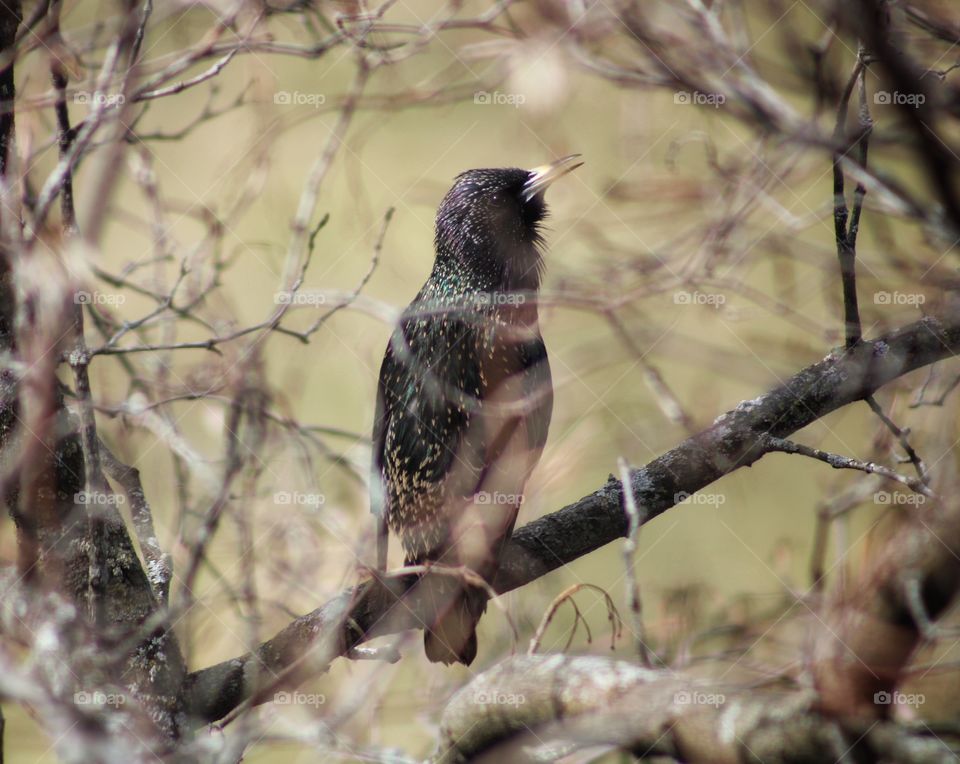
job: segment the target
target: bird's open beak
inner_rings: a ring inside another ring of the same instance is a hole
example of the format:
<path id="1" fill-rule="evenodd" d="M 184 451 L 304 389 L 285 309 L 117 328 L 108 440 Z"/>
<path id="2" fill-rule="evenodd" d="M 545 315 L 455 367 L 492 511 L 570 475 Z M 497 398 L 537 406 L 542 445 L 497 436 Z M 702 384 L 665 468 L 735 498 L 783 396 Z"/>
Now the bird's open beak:
<path id="1" fill-rule="evenodd" d="M 584 163 L 575 161 L 582 155 L 576 154 L 564 157 L 549 164 L 532 169 L 522 191 L 522 197 L 527 203 L 537 195 L 545 191 L 554 181 L 581 166 Z"/>

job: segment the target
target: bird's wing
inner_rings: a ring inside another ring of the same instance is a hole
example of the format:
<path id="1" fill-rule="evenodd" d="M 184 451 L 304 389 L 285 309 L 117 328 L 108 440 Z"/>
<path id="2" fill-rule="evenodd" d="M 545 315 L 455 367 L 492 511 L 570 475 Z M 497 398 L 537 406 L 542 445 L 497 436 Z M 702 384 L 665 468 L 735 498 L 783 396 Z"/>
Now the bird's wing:
<path id="1" fill-rule="evenodd" d="M 388 346 L 382 363 L 378 380 L 372 439 L 372 455 L 369 488 L 371 508 L 375 521 L 377 552 L 377 569 L 381 571 L 386 569 L 388 546 L 387 516 L 388 512 L 386 487 L 384 483 L 383 464 L 383 453 L 388 421 L 387 394 L 384 382 L 394 375 L 392 369 L 395 362 L 393 356 L 392 343 Z"/>
<path id="2" fill-rule="evenodd" d="M 377 467 L 382 477 L 384 492 L 383 502 L 392 527 L 402 529 L 401 537 L 409 560 L 433 559 L 433 554 L 442 550 L 446 534 L 446 503 L 449 497 L 472 495 L 482 468 L 484 445 L 466 436 L 482 395 L 482 382 L 475 351 L 473 329 L 469 323 L 447 316 L 442 320 L 415 318 L 404 321 L 394 334 L 381 373 L 383 396 L 382 436 L 376 445 L 378 456 Z"/>

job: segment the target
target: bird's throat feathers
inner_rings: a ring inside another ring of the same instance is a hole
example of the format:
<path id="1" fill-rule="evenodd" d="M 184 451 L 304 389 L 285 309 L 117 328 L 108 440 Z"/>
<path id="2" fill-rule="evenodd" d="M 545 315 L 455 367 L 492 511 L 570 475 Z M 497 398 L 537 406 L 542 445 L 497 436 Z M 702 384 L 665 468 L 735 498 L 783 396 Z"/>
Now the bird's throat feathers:
<path id="1" fill-rule="evenodd" d="M 432 275 L 454 282 L 465 291 L 514 293 L 535 292 L 539 290 L 544 268 L 543 255 L 539 233 L 527 240 L 498 238 L 487 233 L 477 233 L 472 237 L 445 236 L 438 226 L 435 244 L 436 258 Z"/>

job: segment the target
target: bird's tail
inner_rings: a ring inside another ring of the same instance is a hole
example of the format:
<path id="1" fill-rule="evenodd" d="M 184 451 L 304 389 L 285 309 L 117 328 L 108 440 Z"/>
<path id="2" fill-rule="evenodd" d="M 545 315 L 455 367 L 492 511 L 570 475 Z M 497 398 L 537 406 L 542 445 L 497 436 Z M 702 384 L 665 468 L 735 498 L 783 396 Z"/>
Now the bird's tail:
<path id="1" fill-rule="evenodd" d="M 434 624 L 424 632 L 424 647 L 426 656 L 429 661 L 437 663 L 450 664 L 458 662 L 467 665 L 471 664 L 477 654 L 477 643 L 476 626 L 486 608 L 487 596 L 483 590 L 456 582 L 461 591 L 452 596 L 450 603 L 441 613 Z M 448 585 L 454 582 L 448 580 Z"/>

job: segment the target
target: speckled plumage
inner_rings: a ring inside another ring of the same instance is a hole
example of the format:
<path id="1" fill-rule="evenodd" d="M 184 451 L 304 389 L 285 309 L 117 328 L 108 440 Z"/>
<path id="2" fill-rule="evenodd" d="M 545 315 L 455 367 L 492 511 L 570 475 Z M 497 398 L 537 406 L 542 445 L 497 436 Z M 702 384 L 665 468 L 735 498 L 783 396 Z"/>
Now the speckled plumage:
<path id="1" fill-rule="evenodd" d="M 538 460 L 546 439 L 552 407 L 552 388 L 547 354 L 538 328 L 536 298 L 542 270 L 540 224 L 546 213 L 541 191 L 528 200 L 523 196 L 532 172 L 519 169 L 494 169 L 463 172 L 443 200 L 436 219 L 435 262 L 430 277 L 403 314 L 388 345 L 380 372 L 374 431 L 373 508 L 400 538 L 408 565 L 434 562 L 471 568 L 489 582 L 496 572 L 501 547 L 512 531 L 527 478 Z M 487 598 L 450 578 L 449 601 L 439 606 L 441 617 L 425 634 L 426 655 L 431 661 L 471 663 L 476 651 L 475 627 Z"/>

